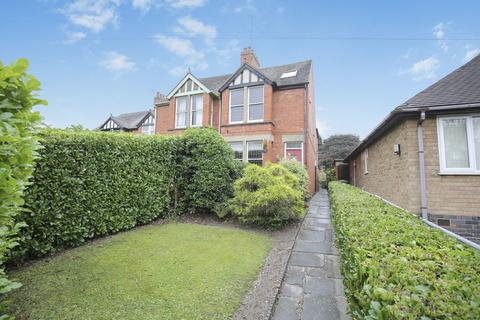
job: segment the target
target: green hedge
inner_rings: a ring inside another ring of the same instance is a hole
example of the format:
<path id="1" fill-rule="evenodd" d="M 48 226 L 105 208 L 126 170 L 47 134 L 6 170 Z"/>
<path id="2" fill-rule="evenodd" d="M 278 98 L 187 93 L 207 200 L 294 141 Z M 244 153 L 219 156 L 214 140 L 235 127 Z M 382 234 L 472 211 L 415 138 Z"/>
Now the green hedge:
<path id="1" fill-rule="evenodd" d="M 152 221 L 156 219 L 189 211 L 213 211 L 217 205 L 231 196 L 233 192 L 233 181 L 236 175 L 233 152 L 217 132 L 211 129 L 189 129 L 184 135 L 176 137 L 146 136 L 118 133 L 47 130 L 40 135 L 43 148 L 34 173 L 33 183 L 26 191 L 26 204 L 31 212 L 24 213 L 20 219 L 29 224 L 21 233 L 21 244 L 15 252 L 15 259 L 40 256 L 60 248 L 77 246 L 89 239 L 110 234 Z"/>
<path id="2" fill-rule="evenodd" d="M 342 258 L 342 268 L 347 295 L 354 319 L 480 319 L 480 253 L 441 232 L 426 225 L 418 218 L 407 212 L 387 204 L 380 199 L 351 186 L 332 181 L 329 186 L 337 242 Z"/>
<path id="3" fill-rule="evenodd" d="M 33 133 L 40 120 L 40 115 L 32 110 L 33 106 L 47 103 L 43 100 L 39 100 L 33 92 L 39 90 L 40 84 L 33 76 L 26 74 L 28 63 L 25 59 L 21 59 L 9 66 L 4 66 L 0 61 L 0 294 L 4 294 L 20 286 L 20 284 L 7 279 L 4 269 L 4 263 L 10 250 L 17 245 L 17 233 L 24 224 L 20 221 L 16 221 L 15 217 L 23 210 L 23 193 L 28 184 L 29 179 L 32 173 L 35 151 L 40 147 Z M 0 306 L 0 318 L 5 318 L 6 306 L 2 299 Z"/>

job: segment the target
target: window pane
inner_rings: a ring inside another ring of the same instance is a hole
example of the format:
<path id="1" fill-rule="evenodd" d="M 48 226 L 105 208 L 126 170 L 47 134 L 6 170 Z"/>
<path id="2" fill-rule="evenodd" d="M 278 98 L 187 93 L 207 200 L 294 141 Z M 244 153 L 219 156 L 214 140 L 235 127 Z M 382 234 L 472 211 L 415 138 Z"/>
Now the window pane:
<path id="1" fill-rule="evenodd" d="M 250 87 L 249 90 L 249 103 L 263 103 L 263 86 L 257 86 L 253 87 Z"/>
<path id="2" fill-rule="evenodd" d="M 186 101 L 187 103 L 186 97 L 178 97 L 176 100 L 176 108 L 177 106 L 176 115 L 176 127 L 185 127 L 187 122 L 186 121 Z"/>
<path id="3" fill-rule="evenodd" d="M 468 147 L 467 136 L 466 119 L 442 119 L 445 150 L 445 162 L 446 168 L 470 168 L 469 162 Z"/>
<path id="4" fill-rule="evenodd" d="M 177 100 L 177 113 L 184 112 L 186 111 L 186 97 L 179 97 L 175 100 Z"/>
<path id="5" fill-rule="evenodd" d="M 192 104 L 191 108 L 192 112 L 192 121 L 191 125 L 194 126 L 199 126 L 202 124 L 203 108 L 203 95 L 194 95 L 196 96 L 192 96 Z"/>
<path id="6" fill-rule="evenodd" d="M 302 142 L 286 142 L 286 148 L 289 149 L 301 149 L 302 147 Z"/>
<path id="7" fill-rule="evenodd" d="M 231 105 L 243 105 L 243 87 L 242 89 L 230 90 L 231 100 Z"/>
<path id="8" fill-rule="evenodd" d="M 249 141 L 251 142 L 247 142 L 248 156 L 248 162 L 251 163 L 262 165 L 263 153 L 263 142 L 261 141 Z"/>
<path id="9" fill-rule="evenodd" d="M 234 152 L 234 158 L 237 160 L 243 160 L 243 142 L 230 142 L 229 144 L 232 149 Z"/>
<path id="10" fill-rule="evenodd" d="M 474 117 L 473 120 L 474 140 L 475 151 L 476 159 L 476 170 L 480 170 L 480 117 Z"/>
<path id="11" fill-rule="evenodd" d="M 231 107 L 231 120 L 232 122 L 236 122 L 243 121 L 244 114 L 243 116 L 244 111 L 244 107 L 243 106 L 240 106 L 236 107 Z"/>
<path id="12" fill-rule="evenodd" d="M 249 108 L 249 120 L 262 120 L 264 111 L 263 104 L 259 104 L 257 105 L 250 105 Z"/>

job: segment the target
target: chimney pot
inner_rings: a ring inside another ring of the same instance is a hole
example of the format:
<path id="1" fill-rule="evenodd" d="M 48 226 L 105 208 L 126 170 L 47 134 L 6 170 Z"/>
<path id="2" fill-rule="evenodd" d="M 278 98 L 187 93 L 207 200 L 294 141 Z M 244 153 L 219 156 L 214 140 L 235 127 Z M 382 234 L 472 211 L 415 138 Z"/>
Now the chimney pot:
<path id="1" fill-rule="evenodd" d="M 242 65 L 245 63 L 249 64 L 252 67 L 256 68 L 260 68 L 260 63 L 254 51 L 251 47 L 247 47 L 245 48 L 244 48 L 240 55 L 240 64 Z"/>

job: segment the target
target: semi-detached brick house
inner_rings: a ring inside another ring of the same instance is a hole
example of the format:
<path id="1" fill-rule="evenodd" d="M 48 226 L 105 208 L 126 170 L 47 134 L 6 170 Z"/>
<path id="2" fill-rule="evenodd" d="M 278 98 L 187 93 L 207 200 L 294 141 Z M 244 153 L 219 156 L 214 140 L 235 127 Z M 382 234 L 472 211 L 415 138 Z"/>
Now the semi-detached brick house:
<path id="1" fill-rule="evenodd" d="M 155 132 L 159 134 L 180 134 L 188 127 L 213 127 L 221 133 L 235 152 L 235 156 L 238 160 L 262 165 L 268 162 L 274 162 L 286 157 L 293 157 L 304 164 L 310 177 L 310 192 L 315 191 L 317 171 L 317 140 L 312 65 L 310 60 L 279 66 L 262 68 L 252 48 L 245 48 L 240 56 L 240 67 L 232 73 L 224 75 L 205 78 L 198 78 L 189 72 L 167 96 L 158 94 L 155 98 L 155 117 L 156 121 Z"/>
<path id="2" fill-rule="evenodd" d="M 480 55 L 410 99 L 395 109 L 390 114 L 344 161 L 350 164 L 350 181 L 354 185 L 376 194 L 435 223 L 480 244 Z"/>

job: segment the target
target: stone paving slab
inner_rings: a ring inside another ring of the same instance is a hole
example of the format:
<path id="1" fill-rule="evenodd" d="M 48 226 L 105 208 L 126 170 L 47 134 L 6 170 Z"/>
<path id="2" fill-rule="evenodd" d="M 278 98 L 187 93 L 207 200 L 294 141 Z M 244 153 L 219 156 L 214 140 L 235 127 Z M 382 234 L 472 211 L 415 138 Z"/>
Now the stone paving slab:
<path id="1" fill-rule="evenodd" d="M 345 296 L 342 276 L 340 270 L 340 259 L 333 240 L 333 232 L 327 191 L 322 190 L 311 199 L 309 209 L 299 232 L 292 250 L 285 274 L 272 316 L 273 320 L 308 320 L 312 319 L 319 320 L 349 320 L 352 318 L 347 313 L 348 304 Z"/>

